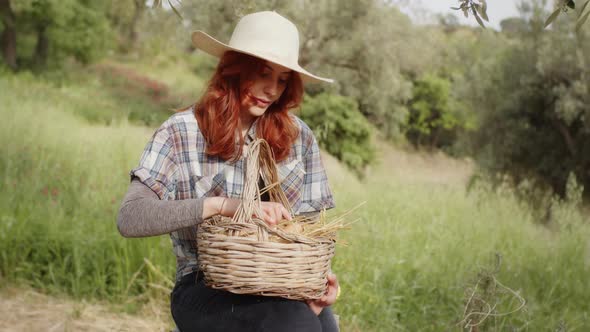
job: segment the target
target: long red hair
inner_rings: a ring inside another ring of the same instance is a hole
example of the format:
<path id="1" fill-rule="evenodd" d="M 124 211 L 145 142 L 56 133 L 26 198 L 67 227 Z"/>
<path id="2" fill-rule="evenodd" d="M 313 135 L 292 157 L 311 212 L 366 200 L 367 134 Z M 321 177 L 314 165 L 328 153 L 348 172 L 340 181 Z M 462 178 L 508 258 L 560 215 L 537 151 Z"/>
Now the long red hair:
<path id="1" fill-rule="evenodd" d="M 244 142 L 239 129 L 241 127 L 240 112 L 247 96 L 247 91 L 252 82 L 252 78 L 264 68 L 265 60 L 234 51 L 227 51 L 221 58 L 214 74 L 209 82 L 205 92 L 195 106 L 194 113 L 201 131 L 207 143 L 206 153 L 226 160 L 237 161 L 242 154 Z M 269 106 L 265 113 L 258 118 L 256 126 L 256 132 L 257 136 L 266 140 L 272 149 L 276 162 L 283 160 L 288 156 L 291 147 L 299 134 L 298 126 L 290 115 L 288 111 L 299 106 L 303 95 L 303 84 L 300 75 L 293 71 L 289 77 L 286 87 L 279 100 Z"/>

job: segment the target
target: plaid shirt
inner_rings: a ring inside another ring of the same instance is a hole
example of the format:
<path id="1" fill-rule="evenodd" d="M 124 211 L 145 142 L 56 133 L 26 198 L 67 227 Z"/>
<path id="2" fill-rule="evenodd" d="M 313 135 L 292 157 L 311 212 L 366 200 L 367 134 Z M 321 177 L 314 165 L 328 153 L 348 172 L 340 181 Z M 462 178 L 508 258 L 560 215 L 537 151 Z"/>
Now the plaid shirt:
<path id="1" fill-rule="evenodd" d="M 216 156 L 210 156 L 205 153 L 206 142 L 199 128 L 192 109 L 174 114 L 158 128 L 146 146 L 139 162 L 139 166 L 130 171 L 130 175 L 138 177 L 140 181 L 148 186 L 163 200 L 180 200 L 216 196 L 239 198 L 244 186 L 244 157 L 232 164 Z M 300 133 L 292 147 L 289 156 L 277 165 L 281 186 L 287 197 L 295 214 L 318 211 L 334 207 L 334 201 L 322 163 L 317 142 L 311 130 L 301 119 L 291 114 L 299 127 Z M 177 260 L 177 280 L 185 275 L 198 270 L 196 240 L 197 225 L 170 233 Z M 245 144 L 252 142 L 256 135 L 256 121 L 245 136 Z"/>

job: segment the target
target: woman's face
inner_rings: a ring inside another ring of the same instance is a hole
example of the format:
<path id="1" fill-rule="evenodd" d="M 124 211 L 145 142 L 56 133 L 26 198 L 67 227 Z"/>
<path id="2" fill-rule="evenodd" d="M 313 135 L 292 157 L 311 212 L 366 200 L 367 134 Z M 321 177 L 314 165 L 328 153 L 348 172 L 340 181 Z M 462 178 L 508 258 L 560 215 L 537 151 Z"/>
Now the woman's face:
<path id="1" fill-rule="evenodd" d="M 291 70 L 280 65 L 269 62 L 266 62 L 259 73 L 255 73 L 251 84 L 247 90 L 243 105 L 243 115 L 247 117 L 258 117 L 264 114 L 270 105 L 279 99 L 284 91 L 291 74 Z"/>

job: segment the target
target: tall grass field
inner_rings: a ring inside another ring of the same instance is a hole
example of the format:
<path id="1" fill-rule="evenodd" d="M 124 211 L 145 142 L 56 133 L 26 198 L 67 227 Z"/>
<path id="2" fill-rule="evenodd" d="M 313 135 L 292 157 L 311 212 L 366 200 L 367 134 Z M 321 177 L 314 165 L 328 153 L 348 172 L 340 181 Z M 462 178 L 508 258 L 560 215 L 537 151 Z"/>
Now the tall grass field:
<path id="1" fill-rule="evenodd" d="M 508 188 L 493 189 L 483 183 L 467 191 L 463 185 L 407 181 L 395 171 L 396 165 L 384 157 L 365 180 L 360 181 L 328 156 L 325 161 L 338 207 L 330 213 L 342 213 L 362 202 L 367 202 L 353 214 L 357 220 L 350 229 L 341 231 L 333 268 L 342 286 L 342 295 L 335 307 L 343 331 L 590 331 L 590 225 L 586 216 L 579 212 L 576 201 L 555 201 L 551 207 L 552 221 L 548 224 L 539 223 L 530 209 L 518 201 Z M 167 298 L 175 270 L 175 262 L 169 238 L 165 236 L 139 239 L 123 239 L 117 231 L 116 218 L 119 205 L 127 188 L 129 170 L 135 166 L 145 145 L 155 128 L 128 121 L 127 113 L 145 111 L 145 104 L 125 102 L 110 94 L 89 75 L 73 82 L 52 83 L 25 73 L 16 75 L 3 73 L 0 80 L 0 283 L 32 286 L 50 294 L 67 294 L 75 299 L 104 300 L 132 314 L 153 298 L 161 301 L 163 310 L 167 310 Z"/>

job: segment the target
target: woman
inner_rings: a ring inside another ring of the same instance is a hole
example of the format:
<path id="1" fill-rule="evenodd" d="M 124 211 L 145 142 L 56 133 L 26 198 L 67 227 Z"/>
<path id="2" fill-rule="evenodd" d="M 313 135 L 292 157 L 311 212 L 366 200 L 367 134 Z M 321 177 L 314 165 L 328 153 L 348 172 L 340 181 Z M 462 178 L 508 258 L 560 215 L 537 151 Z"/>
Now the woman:
<path id="1" fill-rule="evenodd" d="M 238 206 L 244 178 L 244 157 L 248 144 L 257 137 L 265 139 L 271 147 L 277 163 L 282 187 L 296 214 L 315 214 L 322 209 L 333 208 L 334 202 L 320 158 L 317 142 L 308 126 L 288 111 L 300 105 L 303 92 L 303 82 L 332 82 L 311 74 L 298 65 L 299 40 L 297 29 L 291 22 L 274 12 L 260 12 L 245 16 L 237 23 L 228 46 L 200 31 L 193 33 L 193 45 L 221 59 L 204 95 L 195 105 L 170 117 L 155 133 L 147 145 L 138 166 L 130 172 L 132 180 L 119 212 L 118 227 L 124 237 L 138 237 L 170 234 L 177 259 L 176 285 L 171 295 L 171 308 L 173 317 L 180 331 L 338 331 L 330 306 L 335 302 L 338 286 L 335 275 L 329 275 L 327 293 L 319 300 L 303 302 L 274 297 L 239 295 L 206 287 L 198 270 L 198 256 L 194 242 L 198 223 L 214 215 L 233 216 Z M 289 211 L 279 203 L 263 201 L 261 219 L 272 226 L 283 219 L 292 219 Z"/>

